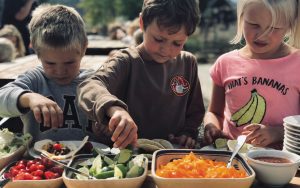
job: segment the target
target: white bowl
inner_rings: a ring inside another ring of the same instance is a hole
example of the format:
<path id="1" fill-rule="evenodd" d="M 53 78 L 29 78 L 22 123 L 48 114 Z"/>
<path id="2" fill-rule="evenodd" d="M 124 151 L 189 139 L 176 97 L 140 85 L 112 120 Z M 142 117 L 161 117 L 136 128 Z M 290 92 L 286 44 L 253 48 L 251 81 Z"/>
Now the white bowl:
<path id="1" fill-rule="evenodd" d="M 241 154 L 245 154 L 250 150 L 253 148 L 254 148 L 254 146 L 250 144 L 245 143 L 242 147 L 239 152 Z M 228 140 L 227 143 L 227 145 L 230 151 L 233 151 L 234 150 L 237 143 L 237 140 Z"/>
<path id="2" fill-rule="evenodd" d="M 296 134 L 300 134 L 300 129 L 299 128 L 291 127 L 293 126 L 288 126 L 284 124 L 284 130 L 287 131 L 292 132 Z"/>
<path id="3" fill-rule="evenodd" d="M 265 184 L 272 186 L 284 186 L 284 185 L 289 183 L 295 175 L 298 169 L 299 164 L 300 156 L 296 155 L 296 154 L 285 151 L 273 150 L 252 150 L 254 151 L 249 151 L 246 155 L 247 160 L 249 164 L 254 170 L 256 172 L 256 176 L 259 181 Z M 288 159 L 291 163 L 273 163 L 256 160 L 257 157 L 276 157 Z"/>
<path id="4" fill-rule="evenodd" d="M 212 150 L 199 150 L 177 149 L 172 149 L 170 150 L 159 150 L 153 153 L 151 170 L 151 174 L 158 188 L 190 188 L 194 187 L 213 188 L 249 188 L 252 184 L 254 180 L 255 176 L 255 172 L 253 170 L 239 154 L 234 158 L 233 162 L 233 166 L 243 171 L 245 171 L 248 176 L 244 178 L 165 178 L 161 177 L 156 174 L 156 170 L 159 166 L 164 165 L 171 161 L 175 159 L 182 158 L 187 155 L 192 151 L 197 157 L 203 157 L 207 159 L 215 160 L 220 161 L 227 162 L 233 152 L 228 151 Z"/>

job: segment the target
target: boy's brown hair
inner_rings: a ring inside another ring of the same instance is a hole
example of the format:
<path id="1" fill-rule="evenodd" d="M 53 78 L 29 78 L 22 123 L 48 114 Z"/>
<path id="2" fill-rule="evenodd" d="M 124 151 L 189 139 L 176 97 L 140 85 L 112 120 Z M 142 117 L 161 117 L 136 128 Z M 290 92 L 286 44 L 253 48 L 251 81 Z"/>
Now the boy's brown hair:
<path id="1" fill-rule="evenodd" d="M 31 37 L 32 48 L 36 51 L 37 55 L 41 49 L 54 49 L 58 48 L 64 50 L 76 49 L 81 50 L 85 50 L 87 45 L 87 39 L 84 21 L 77 11 L 74 8 L 62 5 L 53 5 L 45 4 L 41 5 L 34 10 L 32 14 L 32 18 L 29 24 L 29 28 Z M 82 53 L 83 51 L 79 52 Z"/>
<path id="2" fill-rule="evenodd" d="M 191 35 L 194 32 L 199 21 L 200 15 L 199 8 L 197 0 L 144 0 L 141 16 L 143 21 L 143 26 L 145 30 L 148 25 L 152 23 L 152 21 L 157 21 L 158 26 L 161 27 L 171 28 L 170 32 L 174 33 L 178 32 L 183 25 L 185 27 L 187 36 Z"/>

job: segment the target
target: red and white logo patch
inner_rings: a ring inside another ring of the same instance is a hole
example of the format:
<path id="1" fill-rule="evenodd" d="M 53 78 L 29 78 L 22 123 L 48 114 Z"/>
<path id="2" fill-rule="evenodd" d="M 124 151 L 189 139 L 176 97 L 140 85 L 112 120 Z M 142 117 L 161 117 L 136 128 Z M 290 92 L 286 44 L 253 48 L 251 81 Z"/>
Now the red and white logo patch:
<path id="1" fill-rule="evenodd" d="M 190 89 L 190 85 L 188 81 L 182 76 L 176 76 L 172 78 L 170 84 L 172 91 L 178 96 L 184 96 Z"/>

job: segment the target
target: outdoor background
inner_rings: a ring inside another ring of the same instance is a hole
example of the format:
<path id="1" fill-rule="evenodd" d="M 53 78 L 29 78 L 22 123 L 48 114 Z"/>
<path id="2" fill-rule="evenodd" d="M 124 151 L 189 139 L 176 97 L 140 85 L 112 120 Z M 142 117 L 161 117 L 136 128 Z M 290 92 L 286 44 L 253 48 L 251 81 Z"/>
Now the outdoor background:
<path id="1" fill-rule="evenodd" d="M 236 9 L 236 0 L 200 0 L 199 6 L 201 13 L 201 21 L 197 30 L 190 38 L 185 46 L 185 50 L 192 52 L 197 56 L 199 63 L 210 63 L 214 61 L 217 56 L 234 48 L 237 46 L 230 45 L 229 42 L 233 37 L 235 33 Z M 126 24 L 138 17 L 140 11 L 142 6 L 143 0 L 37 0 L 38 3 L 63 4 L 76 8 L 83 17 L 86 23 L 88 34 L 107 35 L 108 27 L 113 24 L 120 23 L 126 27 Z M 3 0 L 0 0 L 0 17 L 2 14 Z"/>

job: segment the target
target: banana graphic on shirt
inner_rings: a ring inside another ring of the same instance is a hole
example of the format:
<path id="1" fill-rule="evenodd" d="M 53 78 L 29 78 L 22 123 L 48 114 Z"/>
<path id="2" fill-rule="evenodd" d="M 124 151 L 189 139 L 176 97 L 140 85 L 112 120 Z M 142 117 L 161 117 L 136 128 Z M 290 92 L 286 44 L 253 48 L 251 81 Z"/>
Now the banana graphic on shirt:
<path id="1" fill-rule="evenodd" d="M 261 123 L 261 121 L 262 121 L 266 111 L 266 102 L 264 98 L 264 97 L 259 94 L 258 94 L 256 89 L 253 89 L 251 92 L 251 97 L 247 103 L 245 105 L 232 115 L 231 120 L 232 121 L 236 122 L 237 127 L 247 124 L 252 123 Z"/>

